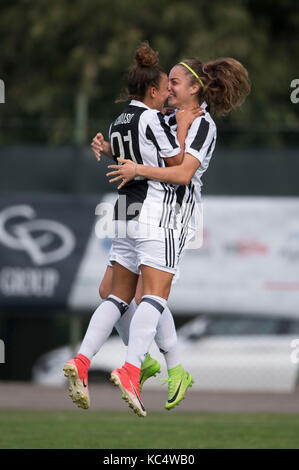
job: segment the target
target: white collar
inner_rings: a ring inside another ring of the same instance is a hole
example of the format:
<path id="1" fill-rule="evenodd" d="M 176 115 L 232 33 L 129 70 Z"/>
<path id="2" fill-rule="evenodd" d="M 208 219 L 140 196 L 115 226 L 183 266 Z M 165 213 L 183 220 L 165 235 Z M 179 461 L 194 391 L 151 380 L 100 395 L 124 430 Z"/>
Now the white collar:
<path id="1" fill-rule="evenodd" d="M 129 104 L 129 105 L 141 107 L 148 109 L 152 109 L 150 108 L 144 103 L 138 100 L 133 99 Z"/>
<path id="2" fill-rule="evenodd" d="M 205 100 L 200 106 L 203 110 L 207 110 L 206 109 L 208 106 Z M 174 112 L 176 113 L 179 109 L 180 108 L 175 108 Z"/>

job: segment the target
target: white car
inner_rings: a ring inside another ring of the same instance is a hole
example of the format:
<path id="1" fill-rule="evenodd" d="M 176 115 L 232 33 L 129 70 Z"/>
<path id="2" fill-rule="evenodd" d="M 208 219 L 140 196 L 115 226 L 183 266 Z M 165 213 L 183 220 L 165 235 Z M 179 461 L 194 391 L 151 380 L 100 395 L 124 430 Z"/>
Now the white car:
<path id="1" fill-rule="evenodd" d="M 192 374 L 195 382 L 192 389 L 203 390 L 228 391 L 254 391 L 293 392 L 296 387 L 298 377 L 299 349 L 299 320 L 285 317 L 267 317 L 247 315 L 222 315 L 198 316 L 178 329 L 179 347 L 183 366 Z M 40 384 L 55 385 L 61 385 L 66 382 L 62 369 L 65 362 L 74 356 L 70 347 L 63 347 L 43 355 L 38 359 L 33 368 L 33 381 Z M 116 368 L 122 366 L 125 358 L 126 348 L 118 336 L 112 336 L 92 360 L 89 376 L 91 381 L 102 378 L 108 379 L 111 371 Z M 158 379 L 168 377 L 164 359 L 154 342 L 150 349 L 150 354 L 161 362 L 161 374 L 147 381 L 144 387 L 153 388 L 162 387 L 162 382 Z"/>

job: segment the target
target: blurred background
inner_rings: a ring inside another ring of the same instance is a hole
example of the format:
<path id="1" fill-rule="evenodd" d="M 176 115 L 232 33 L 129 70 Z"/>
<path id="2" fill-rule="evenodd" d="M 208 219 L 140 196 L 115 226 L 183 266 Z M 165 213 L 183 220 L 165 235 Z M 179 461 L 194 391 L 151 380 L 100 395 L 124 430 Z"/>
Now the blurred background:
<path id="1" fill-rule="evenodd" d="M 106 136 L 111 121 L 118 115 L 123 105 L 114 103 L 124 87 L 124 76 L 133 59 L 134 51 L 141 41 L 148 40 L 153 48 L 159 51 L 160 63 L 167 71 L 182 58 L 198 56 L 204 61 L 229 55 L 242 62 L 249 72 L 253 90 L 241 109 L 217 121 L 218 141 L 210 166 L 203 179 L 204 225 L 204 243 L 201 249 L 187 252 L 181 270 L 180 280 L 174 285 L 169 302 L 180 334 L 183 362 L 196 377 L 195 389 L 282 392 L 295 393 L 298 379 L 299 313 L 299 50 L 298 45 L 299 13 L 298 2 L 257 0 L 238 1 L 178 0 L 141 0 L 137 1 L 107 0 L 64 1 L 2 0 L 0 8 L 0 73 L 2 95 L 0 102 L 0 375 L 3 381 L 23 381 L 54 385 L 65 383 L 60 367 L 80 342 L 93 312 L 99 303 L 98 287 L 105 270 L 110 239 L 95 237 L 95 226 L 102 218 L 95 213 L 99 203 L 112 201 L 116 194 L 104 175 L 108 162 L 104 156 L 99 164 L 91 153 L 90 142 L 99 130 Z M 94 380 L 99 380 L 118 364 L 124 353 L 119 339 L 114 335 L 94 362 Z"/>

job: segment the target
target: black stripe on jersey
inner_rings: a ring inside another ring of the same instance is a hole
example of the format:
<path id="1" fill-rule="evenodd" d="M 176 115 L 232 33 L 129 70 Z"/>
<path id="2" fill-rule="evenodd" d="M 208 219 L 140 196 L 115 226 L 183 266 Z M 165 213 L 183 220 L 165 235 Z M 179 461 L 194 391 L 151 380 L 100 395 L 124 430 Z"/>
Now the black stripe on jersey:
<path id="1" fill-rule="evenodd" d="M 136 181 L 132 180 L 119 190 L 119 195 L 125 195 L 126 199 L 120 198 L 116 201 L 114 208 L 114 220 L 138 220 L 143 203 L 147 196 L 148 189 L 148 185 L 147 180 Z M 140 204 L 139 207 L 140 210 L 138 210 L 138 203 Z"/>
<path id="2" fill-rule="evenodd" d="M 171 127 L 176 125 L 177 123 L 176 119 L 176 115 L 174 115 L 170 117 L 168 123 L 169 126 Z"/>
<path id="3" fill-rule="evenodd" d="M 215 141 L 215 136 L 214 136 L 209 147 L 207 151 L 207 155 L 209 155 L 210 152 Z"/>
<path id="4" fill-rule="evenodd" d="M 167 185 L 163 183 L 161 183 L 161 184 L 164 189 L 165 193 L 164 192 L 163 205 L 162 214 L 159 225 L 160 227 L 165 225 L 165 215 L 167 210 L 167 206 L 169 199 L 169 193 L 170 195 L 169 189 Z"/>
<path id="5" fill-rule="evenodd" d="M 159 151 L 160 151 L 160 148 L 157 141 L 155 136 L 152 130 L 149 125 L 147 125 L 146 132 L 146 136 L 149 141 L 150 139 Z"/>
<path id="6" fill-rule="evenodd" d="M 157 141 L 155 136 L 152 130 L 148 125 L 146 129 L 146 135 L 147 139 L 152 141 L 155 146 L 157 150 L 157 165 L 160 167 L 164 166 L 163 162 L 161 161 L 162 159 L 159 154 L 160 148 Z"/>
<path id="7" fill-rule="evenodd" d="M 173 148 L 173 149 L 177 149 L 179 148 L 177 144 L 174 136 L 171 132 L 169 126 L 165 123 L 164 118 L 164 116 L 160 112 L 157 114 L 161 125 L 165 133 L 165 134 Z"/>
<path id="8" fill-rule="evenodd" d="M 189 206 L 188 216 L 186 218 L 185 222 L 185 226 L 188 227 L 189 222 L 193 213 L 196 202 L 194 200 Z"/>
<path id="9" fill-rule="evenodd" d="M 193 186 L 192 197 L 192 198 L 189 204 L 188 203 L 188 208 L 186 212 L 185 218 L 183 223 L 185 224 L 183 225 L 188 225 L 194 209 L 195 205 L 195 201 L 193 195 L 194 197 L 194 188 Z"/>
<path id="10" fill-rule="evenodd" d="M 164 183 L 161 183 L 162 187 L 163 187 L 165 192 L 163 200 L 163 207 L 162 214 L 159 225 L 160 227 L 162 226 L 166 227 L 170 225 L 169 224 L 173 212 L 172 207 L 174 200 L 175 196 L 175 192 L 174 188 Z"/>
<path id="11" fill-rule="evenodd" d="M 201 149 L 207 137 L 209 130 L 209 126 L 210 126 L 209 122 L 202 118 L 200 125 L 198 129 L 195 137 L 191 145 L 189 147 L 198 151 Z"/>
<path id="12" fill-rule="evenodd" d="M 185 224 L 188 214 L 190 210 L 190 206 L 192 205 L 194 199 L 194 195 L 195 185 L 194 185 L 191 180 L 190 183 L 188 185 L 189 193 L 188 198 L 187 198 L 184 212 L 182 215 L 181 220 L 183 224 Z"/>
<path id="13" fill-rule="evenodd" d="M 186 240 L 188 231 L 188 227 L 186 226 L 184 226 L 181 231 L 179 239 L 179 256 L 180 256 L 183 249 L 185 245 Z"/>
<path id="14" fill-rule="evenodd" d="M 178 214 L 180 210 L 183 200 L 186 190 L 186 186 L 184 185 L 180 185 L 176 190 L 177 209 L 176 212 Z"/>
<path id="15" fill-rule="evenodd" d="M 169 193 L 168 204 L 166 216 L 166 226 L 170 226 L 167 224 L 169 224 L 170 218 L 172 214 L 172 203 L 173 205 L 175 195 L 174 194 L 174 190 L 171 188 L 169 188 Z"/>

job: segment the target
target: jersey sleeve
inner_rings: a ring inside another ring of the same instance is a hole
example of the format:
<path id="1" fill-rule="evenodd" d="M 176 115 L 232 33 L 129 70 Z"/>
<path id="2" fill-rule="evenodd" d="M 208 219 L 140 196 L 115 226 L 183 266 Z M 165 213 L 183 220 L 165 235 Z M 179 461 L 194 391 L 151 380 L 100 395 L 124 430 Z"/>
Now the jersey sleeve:
<path id="1" fill-rule="evenodd" d="M 151 119 L 147 119 L 145 134 L 146 132 L 146 138 L 152 141 L 157 148 L 160 154 L 160 158 L 169 158 L 174 156 L 180 153 L 180 146 L 176 136 L 176 133 L 172 131 L 169 125 L 165 122 L 164 117 L 161 113 L 155 112 L 151 113 Z"/>
<path id="2" fill-rule="evenodd" d="M 210 152 L 214 147 L 216 140 L 216 127 L 214 123 L 205 119 L 204 116 L 194 120 L 188 132 L 185 142 L 185 153 L 190 154 L 199 160 L 201 164 L 205 158 Z"/>

